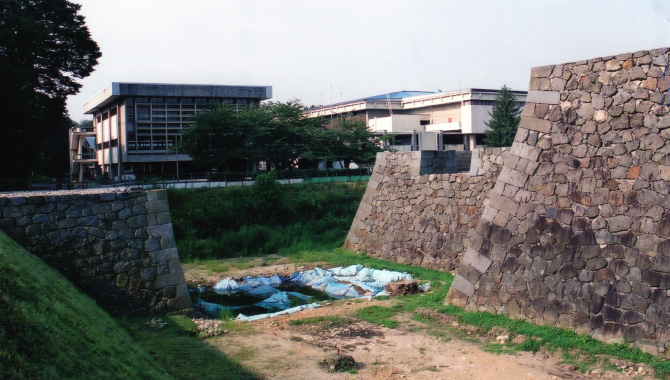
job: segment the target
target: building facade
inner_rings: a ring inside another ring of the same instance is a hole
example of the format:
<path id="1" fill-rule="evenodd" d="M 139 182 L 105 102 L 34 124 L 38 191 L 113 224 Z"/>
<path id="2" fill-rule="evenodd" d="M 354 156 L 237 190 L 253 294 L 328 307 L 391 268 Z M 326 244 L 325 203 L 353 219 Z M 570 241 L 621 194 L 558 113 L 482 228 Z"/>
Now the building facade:
<path id="1" fill-rule="evenodd" d="M 364 121 L 372 132 L 378 136 L 388 133 L 395 135 L 394 149 L 398 151 L 437 150 L 472 150 L 483 146 L 483 140 L 494 102 L 500 90 L 484 89 L 467 89 L 467 90 L 448 92 L 435 92 L 401 91 L 306 110 L 307 117 L 316 117 L 333 118 L 348 115 L 356 119 Z M 522 108 L 525 104 L 527 91 L 512 91 Z"/>
<path id="2" fill-rule="evenodd" d="M 272 86 L 185 85 L 179 84 L 119 83 L 115 82 L 96 95 L 84 105 L 84 113 L 92 115 L 95 141 L 95 163 L 99 174 L 106 174 L 113 179 L 120 179 L 128 172 L 147 175 L 154 174 L 178 173 L 180 164 L 183 171 L 187 171 L 191 164 L 191 158 L 187 155 L 171 150 L 181 139 L 181 132 L 192 124 L 191 118 L 197 112 L 218 104 L 225 104 L 238 108 L 259 105 L 261 101 L 272 98 Z M 83 177 L 83 165 L 73 165 L 73 177 Z"/>

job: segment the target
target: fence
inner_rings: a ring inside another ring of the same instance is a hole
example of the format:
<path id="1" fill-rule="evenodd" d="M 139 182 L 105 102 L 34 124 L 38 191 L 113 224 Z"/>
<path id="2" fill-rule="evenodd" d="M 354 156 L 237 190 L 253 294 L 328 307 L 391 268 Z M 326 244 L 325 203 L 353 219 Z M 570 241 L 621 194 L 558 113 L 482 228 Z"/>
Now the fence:
<path id="1" fill-rule="evenodd" d="M 165 175 L 138 175 L 132 180 L 113 181 L 103 178 L 81 182 L 73 181 L 69 178 L 27 179 L 0 179 L 0 192 L 39 191 L 108 188 L 188 188 L 249 186 L 253 184 L 257 176 L 268 172 L 258 171 L 252 173 L 234 172 L 184 173 L 177 178 L 175 174 Z M 280 171 L 276 171 L 278 181 L 284 184 L 292 184 L 308 182 L 317 183 L 340 182 L 352 182 L 367 181 L 373 168 L 360 168 L 358 169 L 329 169 L 325 170 L 299 169 Z"/>

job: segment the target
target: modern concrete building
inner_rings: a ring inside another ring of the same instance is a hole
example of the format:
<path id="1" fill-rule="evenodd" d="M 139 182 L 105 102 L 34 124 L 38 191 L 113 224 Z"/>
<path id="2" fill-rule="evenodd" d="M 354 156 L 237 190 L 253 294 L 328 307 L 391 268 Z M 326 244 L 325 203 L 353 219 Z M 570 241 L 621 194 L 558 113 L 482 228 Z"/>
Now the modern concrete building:
<path id="1" fill-rule="evenodd" d="M 340 117 L 347 115 L 366 122 L 370 130 L 376 135 L 391 133 L 397 137 L 394 147 L 397 151 L 420 150 L 472 150 L 483 145 L 483 139 L 494 103 L 499 90 L 485 89 L 469 89 L 461 91 L 441 92 L 401 91 L 306 110 L 307 117 Z M 525 104 L 527 91 L 513 91 L 522 108 Z"/>
<path id="2" fill-rule="evenodd" d="M 178 84 L 120 83 L 115 82 L 96 95 L 84 105 L 84 113 L 93 115 L 93 124 L 95 139 L 95 162 L 100 173 L 106 173 L 113 179 L 121 178 L 128 170 L 138 174 L 157 174 L 178 172 L 181 164 L 183 172 L 189 170 L 191 159 L 187 154 L 173 153 L 168 150 L 180 141 L 182 131 L 191 125 L 191 117 L 197 112 L 208 108 L 213 104 L 227 104 L 237 108 L 258 105 L 262 101 L 272 97 L 272 88 L 268 86 L 185 85 Z M 81 163 L 73 164 L 73 177 L 81 177 L 83 172 Z M 73 162 L 77 156 L 73 154 Z"/>

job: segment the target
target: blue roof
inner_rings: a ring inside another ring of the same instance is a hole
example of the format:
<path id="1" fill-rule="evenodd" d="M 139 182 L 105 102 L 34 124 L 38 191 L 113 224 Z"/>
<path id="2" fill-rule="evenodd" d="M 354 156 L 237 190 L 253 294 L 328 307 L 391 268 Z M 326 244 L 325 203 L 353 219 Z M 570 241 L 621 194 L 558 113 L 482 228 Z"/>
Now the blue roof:
<path id="1" fill-rule="evenodd" d="M 364 100 L 386 100 L 388 99 L 397 100 L 409 97 L 419 96 L 424 95 L 432 94 L 435 92 L 425 91 L 406 91 L 402 90 L 404 91 L 400 91 L 384 94 L 378 95 L 370 97 L 364 98 Z"/>

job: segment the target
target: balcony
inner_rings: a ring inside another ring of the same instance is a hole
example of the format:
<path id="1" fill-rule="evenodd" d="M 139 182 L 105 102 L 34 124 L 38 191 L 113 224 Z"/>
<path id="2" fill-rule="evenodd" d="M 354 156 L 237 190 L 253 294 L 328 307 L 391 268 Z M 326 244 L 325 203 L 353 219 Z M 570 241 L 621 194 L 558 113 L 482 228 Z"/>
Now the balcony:
<path id="1" fill-rule="evenodd" d="M 88 163 L 96 163 L 97 161 L 96 155 L 93 151 L 93 153 L 73 153 L 72 158 L 73 162 Z"/>

